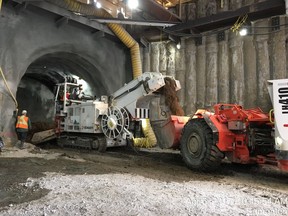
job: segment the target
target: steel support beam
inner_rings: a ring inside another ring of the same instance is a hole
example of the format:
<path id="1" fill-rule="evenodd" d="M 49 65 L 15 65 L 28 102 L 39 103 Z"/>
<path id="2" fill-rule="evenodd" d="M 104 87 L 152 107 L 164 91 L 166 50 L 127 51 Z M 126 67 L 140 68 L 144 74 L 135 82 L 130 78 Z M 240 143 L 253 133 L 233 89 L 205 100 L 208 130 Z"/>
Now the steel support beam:
<path id="1" fill-rule="evenodd" d="M 18 14 L 22 11 L 26 9 L 27 5 L 27 3 L 25 2 L 20 4 L 19 4 L 14 7 L 14 8 L 16 12 L 16 14 Z"/>
<path id="2" fill-rule="evenodd" d="M 167 30 L 172 31 L 180 31 L 190 29 L 196 29 L 201 32 L 223 27 L 231 26 L 237 21 L 238 17 L 243 15 L 248 14 L 249 21 L 253 21 L 259 19 L 278 15 L 285 14 L 285 4 L 284 0 L 267 0 L 265 1 L 246 6 L 233 11 L 227 11 L 223 12 L 213 15 L 190 21 L 167 28 Z"/>
<path id="3" fill-rule="evenodd" d="M 59 18 L 59 19 L 55 21 L 56 25 L 58 28 L 64 25 L 68 24 L 69 18 L 65 17 L 63 17 Z"/>
<path id="4" fill-rule="evenodd" d="M 139 1 L 139 9 L 149 14 L 154 17 L 158 20 L 160 21 L 171 22 L 180 22 L 181 20 L 178 16 L 165 9 L 165 8 L 153 0 L 141 0 L 143 1 Z"/>
<path id="5" fill-rule="evenodd" d="M 145 37 L 141 37 L 140 40 L 140 42 L 143 46 L 147 48 L 148 46 L 149 48 L 149 43 Z"/>
<path id="6" fill-rule="evenodd" d="M 110 35 L 114 35 L 114 33 L 105 25 L 99 23 L 95 21 L 89 19 L 80 15 L 77 15 L 67 10 L 42 0 L 15 0 L 11 0 L 20 4 L 25 3 L 25 4 L 40 8 L 42 9 L 65 18 L 64 19 L 59 21 L 61 25 L 62 24 L 65 24 L 65 19 L 79 23 L 85 26 L 87 26 L 97 30 L 102 31 Z M 56 23 L 57 25 L 57 20 Z"/>
<path id="7" fill-rule="evenodd" d="M 105 37 L 105 32 L 101 31 L 98 31 L 93 33 L 92 34 L 95 39 L 97 39 Z"/>
<path id="8" fill-rule="evenodd" d="M 145 26 L 162 27 L 168 27 L 173 26 L 179 23 L 180 22 L 169 22 L 155 21 L 145 20 L 147 21 L 139 20 L 124 19 L 108 18 L 110 19 L 102 18 L 92 18 L 89 20 L 94 20 L 100 23 L 112 23 L 126 25 L 136 25 Z"/>

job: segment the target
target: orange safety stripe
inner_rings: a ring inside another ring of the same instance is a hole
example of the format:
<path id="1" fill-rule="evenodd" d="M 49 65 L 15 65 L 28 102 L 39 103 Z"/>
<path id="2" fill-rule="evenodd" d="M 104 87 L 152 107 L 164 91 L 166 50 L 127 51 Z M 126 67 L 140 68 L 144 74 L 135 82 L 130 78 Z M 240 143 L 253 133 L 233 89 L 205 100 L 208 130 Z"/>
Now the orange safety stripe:
<path id="1" fill-rule="evenodd" d="M 28 117 L 27 117 L 23 115 L 22 116 L 18 116 L 18 120 L 16 126 L 16 128 L 19 128 L 28 129 Z"/>

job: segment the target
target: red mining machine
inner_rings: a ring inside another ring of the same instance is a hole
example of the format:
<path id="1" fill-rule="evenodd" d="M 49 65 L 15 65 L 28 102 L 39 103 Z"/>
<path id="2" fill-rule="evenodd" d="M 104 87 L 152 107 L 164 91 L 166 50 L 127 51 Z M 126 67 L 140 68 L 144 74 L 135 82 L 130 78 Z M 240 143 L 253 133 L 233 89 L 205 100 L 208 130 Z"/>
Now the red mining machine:
<path id="1" fill-rule="evenodd" d="M 220 164 L 223 158 L 227 158 L 230 162 L 245 164 L 272 164 L 277 166 L 281 171 L 288 171 L 288 79 L 284 80 L 278 80 L 268 81 L 269 85 L 269 93 L 275 109 L 268 114 L 263 112 L 260 108 L 248 109 L 243 109 L 240 105 L 232 104 L 215 104 L 213 113 L 206 110 L 199 110 L 189 119 L 177 116 L 171 116 L 170 122 L 166 121 L 166 124 L 162 124 L 162 130 L 173 131 L 173 134 L 171 146 L 174 148 L 180 148 L 183 159 L 189 168 L 201 170 L 215 170 Z M 172 138 L 168 136 L 167 140 L 162 141 L 166 143 Z M 160 136 L 157 142 L 161 141 Z M 160 130 L 159 123 L 158 130 Z"/>

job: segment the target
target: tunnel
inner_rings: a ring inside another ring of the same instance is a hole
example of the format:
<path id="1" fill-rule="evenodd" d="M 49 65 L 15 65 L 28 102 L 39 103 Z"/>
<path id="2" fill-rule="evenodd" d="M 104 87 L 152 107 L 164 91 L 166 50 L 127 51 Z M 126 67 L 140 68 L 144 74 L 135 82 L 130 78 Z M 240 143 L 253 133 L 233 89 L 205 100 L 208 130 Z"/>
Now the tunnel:
<path id="1" fill-rule="evenodd" d="M 27 110 L 32 124 L 32 129 L 30 132 L 30 138 L 36 132 L 52 128 L 54 124 L 55 106 L 55 97 L 57 84 L 65 82 L 65 77 L 75 78 L 77 82 L 82 84 L 84 88 L 84 93 L 97 98 L 102 95 L 106 95 L 108 91 L 103 84 L 103 78 L 97 68 L 84 58 L 76 54 L 65 52 L 57 52 L 55 53 L 47 54 L 40 57 L 34 61 L 28 66 L 27 70 L 21 79 L 17 88 L 16 99 L 18 103 L 18 115 L 24 110 Z"/>
<path id="2" fill-rule="evenodd" d="M 1 75 L 0 96 L 0 136 L 4 138 L 6 143 L 16 143 L 15 122 L 15 111 L 18 107 L 19 115 L 23 109 L 27 110 L 32 123 L 41 122 L 47 124 L 53 124 L 53 93 L 55 85 L 63 80 L 63 76 L 67 75 L 78 77 L 83 81 L 87 81 L 87 87 L 85 93 L 99 97 L 102 95 L 110 95 L 132 79 L 131 62 L 129 50 L 120 41 L 115 39 L 115 37 L 101 36 L 94 34 L 97 26 L 85 25 L 80 25 L 73 21 L 66 25 L 59 26 L 54 22 L 60 17 L 56 14 L 32 9 L 18 13 L 15 12 L 13 5 L 9 5 L 2 8 L 0 25 L 1 29 L 0 46 L 1 68 L 11 92 L 17 99 L 19 106 L 17 106 L 4 82 L 4 78 Z"/>

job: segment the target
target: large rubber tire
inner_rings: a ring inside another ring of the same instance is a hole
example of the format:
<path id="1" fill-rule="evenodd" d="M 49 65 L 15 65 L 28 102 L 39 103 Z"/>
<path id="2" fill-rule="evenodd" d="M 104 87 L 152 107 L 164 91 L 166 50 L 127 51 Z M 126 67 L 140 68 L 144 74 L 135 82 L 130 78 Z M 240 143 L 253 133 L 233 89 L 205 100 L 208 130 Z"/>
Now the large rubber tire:
<path id="1" fill-rule="evenodd" d="M 224 155 L 217 147 L 213 142 L 213 134 L 211 128 L 207 124 L 204 119 L 191 119 L 185 126 L 182 132 L 181 141 L 180 139 L 181 145 L 181 154 L 185 163 L 190 169 L 194 169 L 202 171 L 211 171 L 215 170 L 219 166 Z"/>

